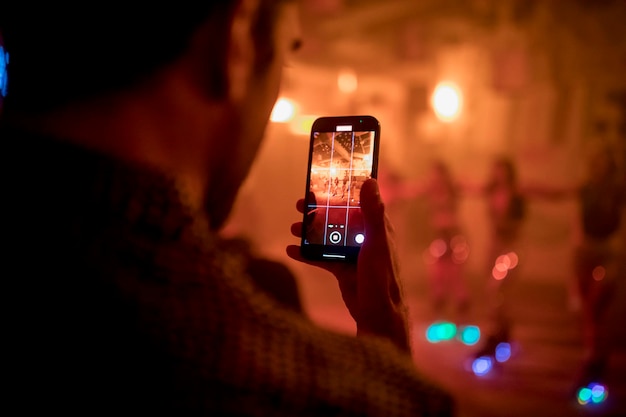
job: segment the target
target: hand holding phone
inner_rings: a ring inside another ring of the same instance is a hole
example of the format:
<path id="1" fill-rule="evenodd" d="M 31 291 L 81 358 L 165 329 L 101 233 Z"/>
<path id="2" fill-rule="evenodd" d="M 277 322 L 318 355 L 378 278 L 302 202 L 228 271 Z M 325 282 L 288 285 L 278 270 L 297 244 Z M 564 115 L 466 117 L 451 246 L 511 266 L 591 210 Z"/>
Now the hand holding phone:
<path id="1" fill-rule="evenodd" d="M 366 238 L 361 209 L 360 190 L 366 180 L 377 176 L 378 154 L 380 139 L 380 123 L 372 116 L 342 116 L 340 117 L 323 117 L 316 120 L 311 130 L 305 193 L 305 205 L 301 244 L 302 257 L 312 260 L 345 261 L 356 262 L 360 249 Z"/>
<path id="2" fill-rule="evenodd" d="M 399 267 L 393 235 L 393 228 L 385 212 L 385 208 L 380 196 L 376 179 L 369 179 L 362 185 L 362 203 L 365 232 L 368 236 L 361 249 L 357 263 L 347 262 L 329 262 L 325 260 L 311 260 L 303 257 L 299 245 L 291 245 L 287 247 L 287 253 L 291 258 L 326 270 L 332 273 L 337 279 L 343 300 L 357 325 L 358 336 L 372 335 L 389 339 L 402 350 L 411 353 L 411 340 L 408 322 L 408 310 L 404 301 L 404 296 L 399 274 Z M 297 237 L 302 237 L 303 223 L 298 221 L 291 226 L 292 233 Z M 300 199 L 296 204 L 298 211 L 304 212 L 306 200 Z"/>
<path id="3" fill-rule="evenodd" d="M 292 224 L 292 233 L 301 239 L 300 246 L 292 245 L 287 248 L 288 255 L 293 259 L 323 268 L 334 274 L 338 281 L 344 302 L 357 324 L 357 335 L 372 335 L 388 338 L 401 349 L 410 352 L 410 340 L 407 310 L 399 277 L 397 256 L 393 238 L 393 229 L 384 209 L 376 180 L 380 134 L 380 126 L 375 118 L 367 116 L 321 117 L 312 126 L 305 197 L 297 202 L 297 208 L 303 215 L 303 221 Z M 344 188 L 343 178 L 347 178 Z"/>

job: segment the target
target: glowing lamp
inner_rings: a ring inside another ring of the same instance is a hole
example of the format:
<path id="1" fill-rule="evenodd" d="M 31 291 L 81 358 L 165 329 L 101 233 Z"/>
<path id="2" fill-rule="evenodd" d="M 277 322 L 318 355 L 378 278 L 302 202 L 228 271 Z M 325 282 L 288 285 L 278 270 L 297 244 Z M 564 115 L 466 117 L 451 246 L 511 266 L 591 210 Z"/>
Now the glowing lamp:
<path id="1" fill-rule="evenodd" d="M 462 94 L 460 89 L 455 84 L 447 82 L 442 82 L 436 86 L 431 101 L 433 108 L 438 119 L 444 122 L 451 122 L 458 118 L 460 114 L 462 105 Z"/>

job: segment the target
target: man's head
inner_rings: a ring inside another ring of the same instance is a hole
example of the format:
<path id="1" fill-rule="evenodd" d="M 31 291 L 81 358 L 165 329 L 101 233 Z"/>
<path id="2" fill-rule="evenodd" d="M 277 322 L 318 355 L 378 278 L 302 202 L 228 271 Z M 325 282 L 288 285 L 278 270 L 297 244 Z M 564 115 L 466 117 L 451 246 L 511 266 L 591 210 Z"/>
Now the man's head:
<path id="1" fill-rule="evenodd" d="M 179 147 L 170 153 L 173 157 L 185 151 L 194 157 L 206 159 L 203 175 L 208 179 L 202 186 L 214 227 L 219 227 L 227 215 L 238 188 L 246 175 L 257 151 L 278 90 L 286 54 L 299 43 L 295 17 L 295 0 L 223 0 L 187 1 L 144 7 L 117 0 L 104 3 L 59 1 L 42 3 L 34 7 L 19 1 L 3 5 L 0 24 L 11 59 L 9 69 L 10 81 L 4 107 L 9 120 L 15 115 L 39 118 L 58 113 L 92 108 L 101 110 L 103 106 L 85 106 L 107 96 L 107 112 L 93 111 L 87 116 L 105 126 L 115 125 L 116 120 L 124 118 L 126 123 L 141 113 L 144 133 L 151 117 L 155 126 L 164 122 L 158 111 L 169 120 L 168 128 L 152 129 L 158 135 L 169 134 L 167 147 Z M 76 125 L 64 131 L 77 132 L 78 141 L 94 143 L 97 132 L 85 132 L 85 123 L 78 129 Z M 166 97 L 170 107 L 157 108 L 154 97 Z M 132 118 L 128 112 L 120 115 L 132 99 L 133 105 Z M 170 89 L 162 94 L 154 93 L 167 83 Z M 119 132 L 111 131 L 107 140 L 113 141 Z M 187 131 L 169 126 L 192 125 Z M 164 139 L 150 140 L 156 149 Z M 104 113 L 115 114 L 108 120 L 100 120 Z M 108 148 L 100 142 L 97 147 Z M 178 102 L 185 105 L 173 108 Z"/>
<path id="2" fill-rule="evenodd" d="M 105 3 L 79 3 L 72 1 L 43 2 L 35 7 L 18 1 L 6 3 L 0 16 L 0 27 L 14 60 L 11 64 L 11 107 L 24 111 L 43 111 L 113 89 L 124 88 L 150 75 L 164 65 L 180 57 L 188 46 L 194 32 L 208 21 L 215 41 L 210 51 L 206 50 L 211 87 L 217 98 L 223 96 L 226 83 L 224 76 L 230 32 L 229 23 L 235 11 L 245 0 L 221 0 L 177 2 L 174 7 L 169 4 L 158 5 L 153 4 L 148 7 L 132 6 L 126 1 L 113 0 Z M 289 0 L 256 0 L 248 7 L 255 8 L 254 3 L 259 3 L 253 25 L 255 46 L 258 53 L 259 70 L 273 58 L 273 29 L 279 14 L 281 5 Z"/>

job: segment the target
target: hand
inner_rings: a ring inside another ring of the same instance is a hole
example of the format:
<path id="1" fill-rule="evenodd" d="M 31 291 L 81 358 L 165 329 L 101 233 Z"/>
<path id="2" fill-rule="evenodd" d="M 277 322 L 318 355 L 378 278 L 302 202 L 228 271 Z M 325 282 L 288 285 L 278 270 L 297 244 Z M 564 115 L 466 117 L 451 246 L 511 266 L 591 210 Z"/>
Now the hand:
<path id="1" fill-rule="evenodd" d="M 388 338 L 402 349 L 410 353 L 410 342 L 408 320 L 408 311 L 404 303 L 402 288 L 399 278 L 397 256 L 393 239 L 393 228 L 385 212 L 385 208 L 381 198 L 376 180 L 370 179 L 363 184 L 360 195 L 366 238 L 361 248 L 357 264 L 329 261 L 311 261 L 303 258 L 300 253 L 300 247 L 296 245 L 287 246 L 287 253 L 293 259 L 322 268 L 334 274 L 337 279 L 343 300 L 356 323 L 358 336 L 373 335 Z M 292 224 L 291 232 L 297 237 L 302 237 L 302 221 Z M 304 209 L 304 199 L 297 201 L 297 209 L 302 213 Z"/>

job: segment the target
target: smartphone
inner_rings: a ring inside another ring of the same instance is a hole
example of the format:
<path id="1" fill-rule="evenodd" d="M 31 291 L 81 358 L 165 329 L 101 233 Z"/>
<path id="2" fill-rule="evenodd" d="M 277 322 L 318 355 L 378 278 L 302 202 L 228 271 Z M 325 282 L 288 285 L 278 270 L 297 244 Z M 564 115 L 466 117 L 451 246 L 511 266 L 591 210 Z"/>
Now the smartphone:
<path id="1" fill-rule="evenodd" d="M 313 260 L 321 260 L 355 262 L 366 238 L 360 204 L 360 192 L 362 184 L 368 179 L 377 177 L 378 160 L 380 137 L 380 122 L 372 116 L 319 117 L 313 123 L 310 136 L 301 246 L 302 257 Z"/>

